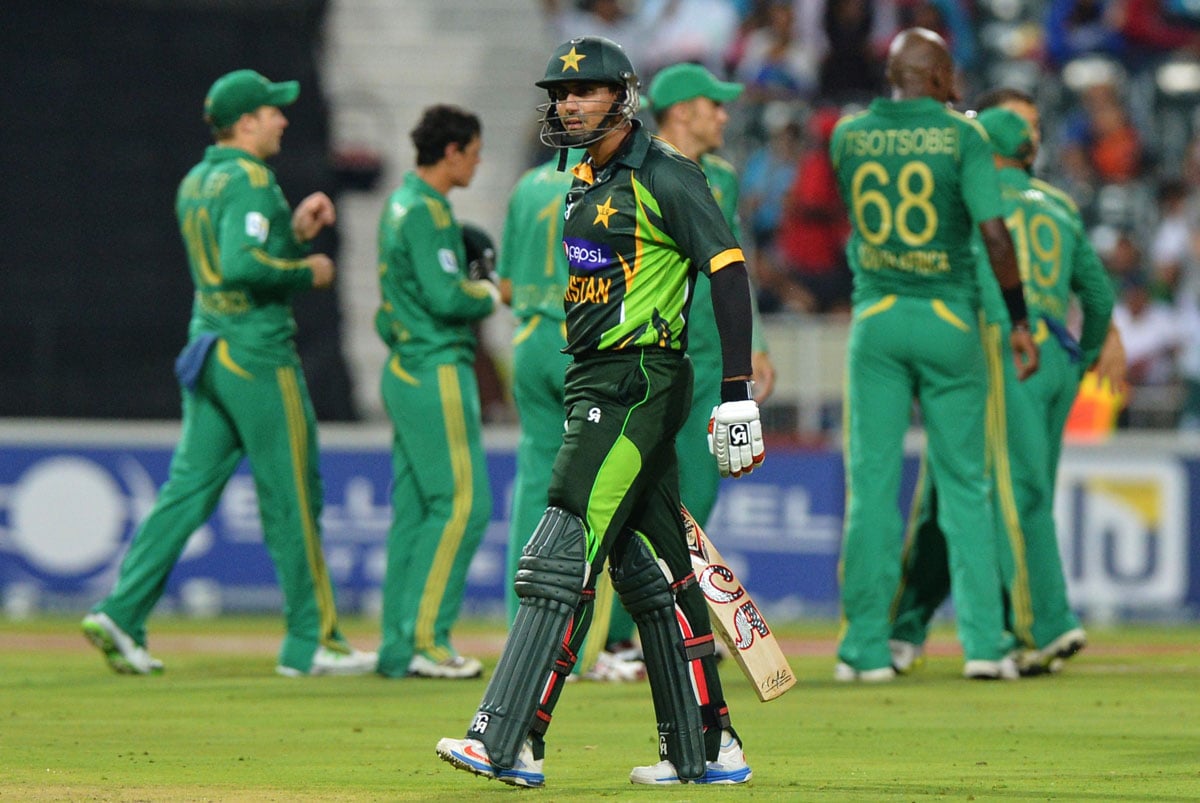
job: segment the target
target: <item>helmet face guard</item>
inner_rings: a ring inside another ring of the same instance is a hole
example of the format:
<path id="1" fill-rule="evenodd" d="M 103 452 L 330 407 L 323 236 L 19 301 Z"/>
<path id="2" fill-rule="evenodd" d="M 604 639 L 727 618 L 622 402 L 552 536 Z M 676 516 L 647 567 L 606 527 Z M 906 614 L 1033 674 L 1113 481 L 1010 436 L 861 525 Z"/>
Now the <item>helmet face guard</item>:
<path id="1" fill-rule="evenodd" d="M 558 149 L 586 146 L 600 140 L 629 121 L 639 109 L 638 79 L 632 64 L 619 44 L 602 37 L 589 36 L 573 39 L 559 46 L 548 62 L 544 78 L 535 85 L 548 90 L 549 102 L 538 106 L 541 125 L 539 138 L 547 146 Z M 576 133 L 566 131 L 557 112 L 556 86 L 579 83 L 608 85 L 617 88 L 623 95 L 613 103 L 600 125 L 589 131 Z"/>

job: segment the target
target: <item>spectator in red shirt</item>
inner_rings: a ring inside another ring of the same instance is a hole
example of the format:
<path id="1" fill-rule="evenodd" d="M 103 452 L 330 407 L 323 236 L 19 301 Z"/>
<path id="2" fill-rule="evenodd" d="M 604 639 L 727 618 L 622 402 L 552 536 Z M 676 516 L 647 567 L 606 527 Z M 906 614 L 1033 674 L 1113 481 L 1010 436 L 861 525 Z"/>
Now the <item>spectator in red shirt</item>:
<path id="1" fill-rule="evenodd" d="M 814 112 L 808 124 L 808 145 L 800 157 L 794 181 L 785 199 L 776 244 L 776 271 L 768 290 L 775 295 L 782 307 L 801 312 L 827 312 L 848 310 L 851 287 L 851 274 L 845 261 L 844 248 L 850 230 L 847 215 L 839 195 L 835 176 L 828 152 L 829 139 L 841 112 L 835 108 L 823 108 Z"/>

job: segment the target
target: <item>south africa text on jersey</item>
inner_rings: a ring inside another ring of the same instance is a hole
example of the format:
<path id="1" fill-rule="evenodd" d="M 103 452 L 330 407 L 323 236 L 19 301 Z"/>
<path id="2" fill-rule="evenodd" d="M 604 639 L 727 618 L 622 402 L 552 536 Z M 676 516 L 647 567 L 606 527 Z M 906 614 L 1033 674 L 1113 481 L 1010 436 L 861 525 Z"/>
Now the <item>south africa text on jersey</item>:
<path id="1" fill-rule="evenodd" d="M 898 253 L 877 248 L 865 243 L 860 243 L 858 247 L 858 262 L 862 269 L 869 270 L 893 269 L 923 275 L 932 275 L 950 272 L 950 266 L 947 252 L 940 250 L 915 250 Z"/>
<path id="2" fill-rule="evenodd" d="M 564 297 L 565 301 L 571 303 L 598 303 L 607 304 L 613 279 L 593 276 L 571 276 Z"/>

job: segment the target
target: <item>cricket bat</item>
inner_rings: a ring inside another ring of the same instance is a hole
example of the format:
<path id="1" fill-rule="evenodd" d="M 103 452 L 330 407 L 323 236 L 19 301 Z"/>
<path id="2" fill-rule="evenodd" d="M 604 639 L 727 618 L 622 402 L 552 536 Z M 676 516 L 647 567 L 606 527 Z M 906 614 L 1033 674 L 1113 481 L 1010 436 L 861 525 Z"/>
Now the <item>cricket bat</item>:
<path id="1" fill-rule="evenodd" d="M 753 686 L 760 701 L 766 702 L 781 696 L 796 683 L 796 678 L 771 629 L 748 592 L 732 572 L 700 526 L 686 509 L 682 507 L 682 512 L 693 569 L 710 611 L 714 630 L 723 640 L 737 663 Z"/>

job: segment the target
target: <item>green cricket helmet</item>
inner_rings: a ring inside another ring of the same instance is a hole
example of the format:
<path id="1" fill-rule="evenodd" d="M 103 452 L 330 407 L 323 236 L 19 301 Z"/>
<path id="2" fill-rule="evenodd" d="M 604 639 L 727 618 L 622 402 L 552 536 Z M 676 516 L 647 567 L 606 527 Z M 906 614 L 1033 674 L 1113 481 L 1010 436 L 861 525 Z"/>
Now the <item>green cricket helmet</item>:
<path id="1" fill-rule="evenodd" d="M 549 147 L 563 149 L 588 145 L 599 140 L 631 119 L 639 108 L 638 79 L 635 69 L 621 45 L 607 38 L 596 36 L 586 36 L 572 39 L 560 45 L 548 61 L 544 78 L 535 85 L 548 90 L 550 101 L 537 107 L 542 116 L 541 141 Z M 561 85 L 573 83 L 600 83 L 620 88 L 624 94 L 615 101 L 604 122 L 594 130 L 579 134 L 566 132 L 556 111 L 556 89 Z"/>

